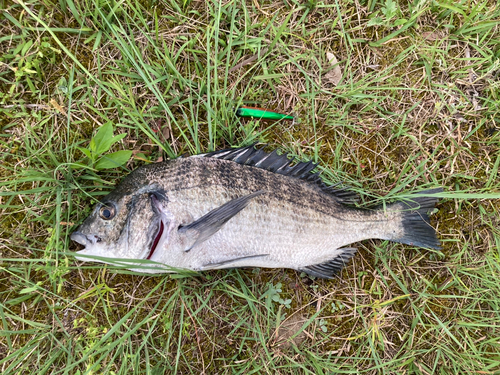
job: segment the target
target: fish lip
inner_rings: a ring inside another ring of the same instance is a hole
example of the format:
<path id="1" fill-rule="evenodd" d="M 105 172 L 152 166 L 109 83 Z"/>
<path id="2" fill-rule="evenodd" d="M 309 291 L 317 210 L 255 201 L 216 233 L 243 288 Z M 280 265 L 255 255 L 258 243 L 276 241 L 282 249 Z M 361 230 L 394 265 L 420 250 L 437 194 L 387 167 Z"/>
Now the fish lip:
<path id="1" fill-rule="evenodd" d="M 86 235 L 78 231 L 74 231 L 70 236 L 70 239 L 78 243 L 79 244 L 84 246 L 84 248 L 75 252 L 75 259 L 86 262 L 90 260 L 86 257 L 82 257 L 79 255 L 89 256 L 93 255 L 92 252 L 93 245 L 97 242 L 96 240 L 97 236 L 90 235 Z"/>
<path id="2" fill-rule="evenodd" d="M 71 240 L 76 242 L 81 245 L 86 246 L 87 246 L 88 242 L 87 236 L 82 233 L 78 231 L 74 231 L 70 236 L 70 238 Z"/>
<path id="3" fill-rule="evenodd" d="M 102 240 L 99 236 L 91 234 L 87 235 L 81 232 L 77 231 L 76 231 L 71 234 L 70 239 L 82 245 L 87 247 L 89 245 L 94 245 L 97 243 L 102 241 Z"/>

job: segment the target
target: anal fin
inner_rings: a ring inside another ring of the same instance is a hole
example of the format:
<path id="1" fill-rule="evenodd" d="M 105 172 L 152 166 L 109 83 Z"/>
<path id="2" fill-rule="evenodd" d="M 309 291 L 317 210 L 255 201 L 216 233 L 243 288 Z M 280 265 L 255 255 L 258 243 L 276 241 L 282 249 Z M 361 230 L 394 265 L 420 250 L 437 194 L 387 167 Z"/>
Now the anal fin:
<path id="1" fill-rule="evenodd" d="M 355 254 L 357 250 L 356 248 L 342 248 L 338 250 L 342 251 L 334 258 L 326 262 L 321 263 L 297 269 L 306 273 L 311 276 L 322 278 L 331 279 L 338 273 L 341 271 L 341 270 Z"/>

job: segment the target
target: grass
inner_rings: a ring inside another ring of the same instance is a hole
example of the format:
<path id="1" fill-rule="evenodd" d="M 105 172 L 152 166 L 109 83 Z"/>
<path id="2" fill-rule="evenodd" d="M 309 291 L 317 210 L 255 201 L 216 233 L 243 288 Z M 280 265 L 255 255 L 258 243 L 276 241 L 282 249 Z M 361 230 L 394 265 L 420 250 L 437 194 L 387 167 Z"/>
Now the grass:
<path id="1" fill-rule="evenodd" d="M 500 190 L 499 105 L 500 11 L 494 1 L 287 1 L 63 0 L 2 0 L 0 15 L 0 371 L 4 374 L 92 374 L 235 373 L 492 374 L 500 372 Z M 365 205 L 433 186 L 443 186 L 446 190 L 432 221 L 442 239 L 443 250 L 433 251 L 378 241 L 360 242 L 358 255 L 336 281 L 314 280 L 290 270 L 272 269 L 212 271 L 196 277 L 146 276 L 101 265 L 75 261 L 69 235 L 88 214 L 93 204 L 131 170 L 149 161 L 247 144 L 257 141 L 318 163 L 328 182 L 345 181 L 361 194 Z M 112 122 L 116 132 L 128 134 L 108 151 L 131 150 L 134 156 L 124 167 L 97 171 L 81 151 L 102 124 Z M 295 114 L 297 121 L 272 123 L 235 118 L 233 109 L 242 103 Z M 335 54 L 343 77 L 335 83 L 326 53 Z"/>

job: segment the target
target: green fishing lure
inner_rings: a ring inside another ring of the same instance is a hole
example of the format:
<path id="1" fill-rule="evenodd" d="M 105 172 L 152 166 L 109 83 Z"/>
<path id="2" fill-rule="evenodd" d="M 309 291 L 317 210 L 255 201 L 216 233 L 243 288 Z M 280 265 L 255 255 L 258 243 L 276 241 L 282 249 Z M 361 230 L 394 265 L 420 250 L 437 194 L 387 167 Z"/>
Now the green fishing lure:
<path id="1" fill-rule="evenodd" d="M 281 120 L 283 119 L 288 120 L 292 120 L 295 118 L 292 116 L 283 114 L 259 108 L 248 107 L 242 106 L 244 107 L 239 107 L 236 111 L 236 115 L 239 117 L 248 117 L 261 119 L 274 120 Z"/>

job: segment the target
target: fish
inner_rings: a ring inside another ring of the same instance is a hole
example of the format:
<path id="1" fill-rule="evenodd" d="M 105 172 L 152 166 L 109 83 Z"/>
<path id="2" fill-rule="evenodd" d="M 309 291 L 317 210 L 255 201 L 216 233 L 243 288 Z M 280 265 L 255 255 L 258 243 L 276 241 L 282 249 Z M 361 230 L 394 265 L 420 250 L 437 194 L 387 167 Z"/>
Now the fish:
<path id="1" fill-rule="evenodd" d="M 410 195 L 411 199 L 402 200 L 380 206 L 361 208 L 356 206 L 357 194 L 344 186 L 326 184 L 316 169 L 318 165 L 312 162 L 297 161 L 275 151 L 268 153 L 254 144 L 247 147 L 228 149 L 164 161 L 139 167 L 123 179 L 114 190 L 102 199 L 70 238 L 86 248 L 76 252 L 76 259 L 116 264 L 113 260 L 130 260 L 126 267 L 138 272 L 157 273 L 185 270 L 194 271 L 248 267 L 293 269 L 315 277 L 333 279 L 357 252 L 354 243 L 369 239 L 381 239 L 423 248 L 440 249 L 440 242 L 428 218 L 438 199 L 435 195 L 443 190 L 441 186 Z M 144 268 L 144 262 L 152 264 Z"/>

